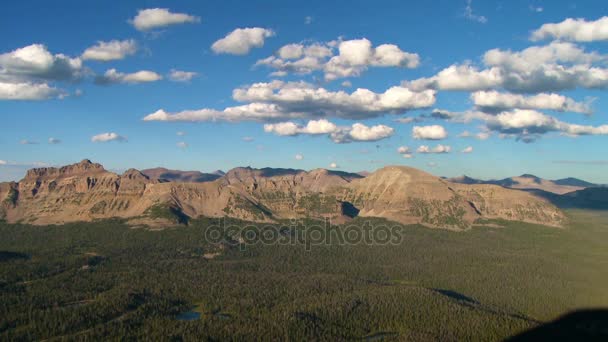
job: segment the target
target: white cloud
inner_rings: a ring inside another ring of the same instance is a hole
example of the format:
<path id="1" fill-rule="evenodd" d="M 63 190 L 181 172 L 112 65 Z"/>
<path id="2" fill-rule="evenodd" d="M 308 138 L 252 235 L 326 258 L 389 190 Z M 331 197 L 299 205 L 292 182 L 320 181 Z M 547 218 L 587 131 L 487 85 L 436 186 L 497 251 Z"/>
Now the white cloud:
<path id="1" fill-rule="evenodd" d="M 296 154 L 294 158 L 297 160 L 303 160 L 304 158 L 305 157 L 301 154 Z"/>
<path id="2" fill-rule="evenodd" d="M 59 97 L 60 98 L 64 97 L 66 93 L 45 83 L 34 83 L 28 82 L 12 83 L 8 83 L 0 81 L 0 100 L 42 100 Z"/>
<path id="3" fill-rule="evenodd" d="M 312 116 L 332 116 L 353 119 L 376 117 L 388 113 L 399 113 L 412 109 L 428 107 L 435 103 L 435 90 L 425 90 L 421 92 L 416 92 L 404 87 L 397 86 L 390 88 L 383 93 L 375 93 L 367 89 L 359 88 L 350 94 L 342 90 L 335 92 L 303 82 L 292 82 L 274 81 L 269 83 L 257 83 L 247 87 L 235 89 L 233 93 L 233 98 L 238 101 L 257 102 L 270 102 L 281 106 L 287 112 L 301 112 L 308 113 Z"/>
<path id="4" fill-rule="evenodd" d="M 246 142 L 251 142 L 255 140 L 254 138 L 249 136 L 246 136 L 241 139 Z"/>
<path id="5" fill-rule="evenodd" d="M 280 48 L 277 52 L 278 56 L 283 59 L 296 59 L 301 57 L 304 53 L 304 46 L 300 44 L 289 44 Z"/>
<path id="6" fill-rule="evenodd" d="M 179 148 L 182 149 L 184 149 L 188 147 L 188 144 L 187 143 L 182 141 L 183 142 L 179 142 L 175 145 Z"/>
<path id="7" fill-rule="evenodd" d="M 305 125 L 300 125 L 293 122 L 284 122 L 264 125 L 264 132 L 271 133 L 281 136 L 312 135 L 328 135 L 335 143 L 347 143 L 355 141 L 377 141 L 391 136 L 394 132 L 393 128 L 383 125 L 367 126 L 360 123 L 356 123 L 350 126 L 338 126 L 324 119 L 312 120 Z"/>
<path id="8" fill-rule="evenodd" d="M 161 109 L 145 117 L 144 121 L 228 121 L 232 122 L 245 121 L 275 121 L 293 119 L 316 119 L 324 117 L 336 117 L 354 120 L 378 117 L 388 113 L 400 113 L 412 109 L 428 107 L 435 102 L 435 90 L 427 90 L 420 92 L 415 92 L 403 87 L 393 87 L 382 93 L 375 93 L 367 89 L 360 88 L 350 94 L 344 91 L 331 91 L 303 82 L 293 82 L 273 81 L 269 83 L 257 83 L 246 87 L 235 89 L 232 97 L 239 102 L 252 102 L 245 105 L 228 107 L 223 110 L 208 109 L 188 110 L 176 113 L 169 113 Z"/>
<path id="9" fill-rule="evenodd" d="M 112 40 L 108 42 L 100 41 L 95 45 L 88 48 L 82 53 L 82 59 L 87 60 L 107 61 L 124 59 L 126 56 L 135 54 L 137 47 L 136 40 L 130 39 L 128 40 Z"/>
<path id="10" fill-rule="evenodd" d="M 412 138 L 420 140 L 441 140 L 447 138 L 448 134 L 444 127 L 437 125 L 432 125 L 428 126 L 414 126 L 412 130 Z"/>
<path id="11" fill-rule="evenodd" d="M 397 152 L 403 156 L 405 158 L 411 158 L 412 156 L 412 152 L 409 148 L 409 147 L 404 146 L 400 146 L 397 150 Z"/>
<path id="12" fill-rule="evenodd" d="M 315 19 L 311 16 L 306 16 L 304 19 L 304 23 L 307 25 L 311 24 L 314 20 Z"/>
<path id="13" fill-rule="evenodd" d="M 539 13 L 543 12 L 544 8 L 540 6 L 536 6 L 530 5 L 529 7 L 530 11 L 534 12 Z"/>
<path id="14" fill-rule="evenodd" d="M 307 45 L 299 43 L 285 45 L 278 50 L 275 56 L 271 56 L 257 61 L 256 66 L 262 65 L 278 70 L 272 74 L 278 76 L 284 76 L 289 73 L 306 74 L 319 70 L 324 72 L 326 80 L 334 80 L 340 78 L 358 76 L 370 67 L 391 67 L 414 68 L 418 66 L 420 62 L 418 54 L 403 51 L 397 46 L 393 44 L 384 44 L 374 47 L 369 39 L 363 38 L 361 39 L 332 41 L 324 43 L 317 42 Z"/>
<path id="15" fill-rule="evenodd" d="M 0 160 L 0 165 L 7 165 L 7 162 L 4 160 Z"/>
<path id="16" fill-rule="evenodd" d="M 51 137 L 48 139 L 48 143 L 51 144 L 58 144 L 62 142 L 61 140 L 53 137 Z"/>
<path id="17" fill-rule="evenodd" d="M 36 141 L 33 141 L 25 139 L 24 139 L 19 142 L 19 143 L 23 145 L 37 145 L 40 144 Z"/>
<path id="18" fill-rule="evenodd" d="M 426 145 L 421 145 L 417 150 L 418 153 L 429 154 L 438 154 L 449 153 L 451 150 L 451 146 L 438 144 L 433 149 Z"/>
<path id="19" fill-rule="evenodd" d="M 170 80 L 177 82 L 187 82 L 191 80 L 198 75 L 196 72 L 192 72 L 176 70 L 177 69 L 171 69 L 169 74 L 168 76 Z"/>
<path id="20" fill-rule="evenodd" d="M 329 164 L 329 167 L 333 169 L 339 168 L 339 165 L 337 163 L 333 162 Z"/>
<path id="21" fill-rule="evenodd" d="M 167 8 L 153 8 L 149 9 L 139 10 L 137 15 L 133 19 L 129 21 L 138 31 L 148 31 L 154 29 L 165 27 L 171 25 L 189 23 L 196 23 L 200 22 L 200 17 L 190 15 L 183 13 L 171 13 Z"/>
<path id="22" fill-rule="evenodd" d="M 155 72 L 146 70 L 143 70 L 132 73 L 124 73 L 120 72 L 115 69 L 109 69 L 101 76 L 96 76 L 95 83 L 103 85 L 121 83 L 129 83 L 133 84 L 138 83 L 145 83 L 158 81 L 162 79 L 162 76 Z"/>
<path id="23" fill-rule="evenodd" d="M 404 85 L 416 90 L 430 89 L 434 89 L 458 91 L 467 91 L 494 88 L 500 86 L 503 81 L 502 71 L 497 68 L 493 68 L 479 71 L 479 69 L 469 64 L 463 64 L 461 65 L 452 65 L 442 70 L 435 76 L 428 78 L 423 78 L 408 82 L 404 82 Z"/>
<path id="24" fill-rule="evenodd" d="M 33 44 L 6 53 L 0 54 L 0 82 L 13 83 L 20 84 L 35 83 L 47 81 L 68 81 L 80 79 L 83 74 L 83 67 L 81 58 L 71 58 L 63 54 L 51 54 L 47 49 L 45 45 L 39 44 Z"/>
<path id="25" fill-rule="evenodd" d="M 247 55 L 252 48 L 258 48 L 263 46 L 266 38 L 274 36 L 275 34 L 272 30 L 256 27 L 251 28 L 238 28 L 233 31 L 223 38 L 213 43 L 211 47 L 214 52 L 219 54 L 223 53 L 237 55 Z"/>
<path id="26" fill-rule="evenodd" d="M 474 149 L 473 148 L 472 146 L 469 146 L 465 148 L 460 152 L 462 153 L 469 154 L 467 153 L 472 153 Z"/>
<path id="27" fill-rule="evenodd" d="M 210 121 L 214 122 L 221 121 L 235 122 L 246 121 L 274 121 L 289 118 L 301 118 L 305 116 L 303 113 L 286 113 L 283 109 L 276 105 L 263 103 L 252 103 L 245 105 L 232 107 L 228 107 L 221 111 L 212 109 L 187 110 L 175 113 L 169 113 L 162 109 L 148 115 L 143 118 L 144 121 L 196 122 Z"/>
<path id="28" fill-rule="evenodd" d="M 277 135 L 284 136 L 294 136 L 300 134 L 303 128 L 299 126 L 293 122 L 280 122 L 282 123 L 270 124 L 264 124 L 264 131 L 268 133 L 273 133 Z"/>
<path id="29" fill-rule="evenodd" d="M 581 103 L 565 96 L 553 93 L 543 93 L 532 96 L 525 96 L 516 94 L 504 93 L 500 93 L 496 91 L 480 91 L 471 94 L 471 99 L 475 105 L 481 110 L 487 112 L 499 112 L 508 109 L 547 109 L 562 112 L 571 112 L 589 114 L 593 113 L 589 102 Z"/>
<path id="30" fill-rule="evenodd" d="M 187 135 L 187 133 L 183 131 L 180 131 L 176 132 L 176 135 L 179 136 L 183 136 Z"/>
<path id="31" fill-rule="evenodd" d="M 352 87 L 352 83 L 349 81 L 345 81 L 341 83 L 341 86 L 347 88 L 348 88 Z"/>
<path id="32" fill-rule="evenodd" d="M 466 4 L 464 12 L 464 17 L 470 20 L 475 21 L 481 23 L 487 23 L 487 19 L 485 16 L 479 15 L 474 14 L 472 6 L 472 0 L 466 0 Z"/>
<path id="33" fill-rule="evenodd" d="M 277 76 L 285 76 L 291 72 L 298 74 L 307 74 L 317 70 L 321 70 L 329 57 L 333 56 L 332 46 L 328 43 L 314 43 L 307 45 L 299 43 L 295 44 L 289 44 L 282 47 L 277 51 L 276 56 L 271 56 L 257 61 L 255 66 L 265 66 L 278 70 L 271 74 Z"/>
<path id="34" fill-rule="evenodd" d="M 394 133 L 394 129 L 388 126 L 384 125 L 367 126 L 363 124 L 359 123 L 354 123 L 348 133 L 348 138 L 355 141 L 376 141 L 392 136 Z M 334 137 L 334 141 L 341 142 L 347 142 L 342 140 L 343 138 L 339 135 Z"/>
<path id="35" fill-rule="evenodd" d="M 546 39 L 558 39 L 582 42 L 587 42 L 608 40 L 608 16 L 604 16 L 594 21 L 587 21 L 581 18 L 578 19 L 568 18 L 559 23 L 550 23 L 542 25 L 539 29 L 532 32 L 530 39 L 536 41 Z"/>
<path id="36" fill-rule="evenodd" d="M 530 142 L 534 141 L 544 134 L 551 132 L 557 132 L 569 136 L 592 135 L 608 135 L 608 125 L 594 126 L 572 124 L 560 121 L 551 116 L 539 112 L 534 110 L 523 110 L 515 109 L 515 110 L 501 113 L 495 116 L 488 116 L 485 118 L 487 129 L 497 132 L 506 136 L 513 136 L 522 141 L 526 142 Z"/>
<path id="37" fill-rule="evenodd" d="M 442 70 L 434 76 L 403 83 L 412 90 L 433 89 L 464 91 L 471 91 L 501 88 L 509 91 L 521 93 L 533 93 L 557 91 L 579 88 L 608 88 L 608 69 L 595 65 L 606 61 L 607 57 L 594 52 L 588 53 L 572 43 L 555 41 L 545 46 L 533 46 L 518 52 L 507 50 L 493 49 L 485 52 L 483 60 L 488 69 L 480 69 L 467 63 L 460 65 L 456 64 Z"/>
<path id="38" fill-rule="evenodd" d="M 331 58 L 324 66 L 325 76 L 325 80 L 333 80 L 346 77 L 358 76 L 370 66 L 381 67 L 393 67 L 416 68 L 419 64 L 419 58 L 418 54 L 406 52 L 402 51 L 398 46 L 391 44 L 383 44 L 374 48 L 368 39 L 362 39 L 350 40 L 340 42 L 338 48 L 339 54 Z"/>
<path id="39" fill-rule="evenodd" d="M 103 133 L 93 136 L 91 139 L 92 142 L 105 142 L 116 141 L 123 142 L 127 141 L 127 138 L 116 133 L 112 132 L 107 132 L 109 133 Z"/>

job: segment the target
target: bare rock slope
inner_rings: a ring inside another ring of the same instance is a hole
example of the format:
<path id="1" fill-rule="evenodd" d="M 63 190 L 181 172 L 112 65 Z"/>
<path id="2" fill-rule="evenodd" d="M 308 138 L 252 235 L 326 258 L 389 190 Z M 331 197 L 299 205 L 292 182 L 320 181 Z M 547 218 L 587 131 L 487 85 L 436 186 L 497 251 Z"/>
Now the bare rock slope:
<path id="1" fill-rule="evenodd" d="M 565 219 L 562 212 L 546 200 L 529 193 L 493 185 L 469 185 L 453 183 L 412 168 L 391 166 L 379 170 L 364 178 L 360 175 L 321 169 L 312 170 L 235 168 L 215 180 L 200 183 L 188 182 L 169 182 L 150 177 L 132 168 L 121 175 L 107 171 L 99 164 L 84 160 L 79 163 L 59 168 L 40 168 L 30 170 L 21 182 L 0 183 L 0 217 L 10 222 L 24 222 L 34 224 L 57 224 L 115 217 L 127 218 L 136 223 L 160 222 L 165 223 L 187 222 L 188 218 L 205 217 L 230 217 L 259 222 L 267 222 L 291 218 L 331 218 L 341 222 L 355 216 L 380 217 L 407 224 L 420 223 L 428 226 L 455 229 L 466 229 L 480 218 L 500 218 L 560 226 Z"/>

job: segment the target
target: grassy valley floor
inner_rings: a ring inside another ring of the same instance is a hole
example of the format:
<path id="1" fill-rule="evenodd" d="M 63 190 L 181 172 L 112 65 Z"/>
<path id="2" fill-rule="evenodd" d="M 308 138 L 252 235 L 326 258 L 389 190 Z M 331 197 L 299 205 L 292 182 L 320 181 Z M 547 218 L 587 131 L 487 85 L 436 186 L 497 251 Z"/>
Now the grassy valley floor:
<path id="1" fill-rule="evenodd" d="M 569 211 L 570 224 L 562 229 L 512 222 L 493 222 L 461 233 L 415 226 L 403 226 L 403 241 L 397 245 L 331 244 L 307 248 L 303 245 L 221 245 L 208 243 L 204 232 L 217 221 L 201 219 L 173 229 L 158 230 L 134 229 L 117 220 L 54 226 L 0 225 L 0 340 L 125 339 L 224 340 L 282 339 L 363 340 L 500 340 L 576 309 L 608 306 L 608 247 L 608 212 Z M 358 218 L 353 223 L 387 224 L 388 221 Z"/>

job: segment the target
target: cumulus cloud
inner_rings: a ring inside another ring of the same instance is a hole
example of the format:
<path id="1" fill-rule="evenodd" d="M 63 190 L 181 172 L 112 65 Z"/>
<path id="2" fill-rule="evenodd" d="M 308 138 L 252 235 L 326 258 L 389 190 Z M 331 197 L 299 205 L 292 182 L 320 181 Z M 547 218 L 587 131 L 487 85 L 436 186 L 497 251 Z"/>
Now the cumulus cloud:
<path id="1" fill-rule="evenodd" d="M 294 158 L 297 160 L 303 160 L 304 158 L 305 157 L 301 154 L 296 154 Z"/>
<path id="2" fill-rule="evenodd" d="M 48 85 L 47 83 L 39 83 L 25 82 L 13 83 L 0 81 L 0 100 L 44 100 L 54 98 L 62 98 L 67 94 L 63 91 Z"/>
<path id="3" fill-rule="evenodd" d="M 412 156 L 412 152 L 409 148 L 409 147 L 404 146 L 400 146 L 397 150 L 397 152 L 405 158 L 411 158 Z"/>
<path id="4" fill-rule="evenodd" d="M 162 79 L 162 76 L 155 72 L 146 70 L 143 70 L 132 73 L 124 73 L 120 72 L 115 69 L 109 69 L 102 75 L 97 76 L 95 80 L 95 84 L 105 85 L 121 83 L 131 83 L 129 84 L 154 82 Z"/>
<path id="5" fill-rule="evenodd" d="M 44 44 L 32 44 L 0 55 L 0 100 L 42 100 L 54 98 L 62 98 L 68 96 L 66 92 L 55 87 L 48 82 L 57 81 L 74 81 L 79 79 L 85 74 L 81 58 L 72 58 L 62 54 L 51 54 Z"/>
<path id="6" fill-rule="evenodd" d="M 460 152 L 462 153 L 466 153 L 464 154 L 472 153 L 473 151 L 473 147 L 471 146 L 469 146 L 465 148 Z"/>
<path id="7" fill-rule="evenodd" d="M 480 69 L 468 63 L 456 64 L 442 70 L 434 76 L 405 82 L 404 85 L 414 90 L 429 89 L 434 89 L 460 91 L 475 91 L 499 88 L 518 93 L 534 93 L 558 91 L 572 89 L 579 87 L 600 89 L 608 87 L 608 69 L 595 64 L 606 61 L 606 57 L 594 52 L 589 53 L 571 43 L 555 41 L 545 46 L 535 46 L 516 52 L 509 50 L 492 49 L 485 53 L 483 59 L 486 69 Z"/>
<path id="8" fill-rule="evenodd" d="M 439 144 L 432 148 L 426 145 L 421 145 L 417 150 L 418 153 L 427 154 L 438 154 L 449 153 L 451 150 L 451 146 Z"/>
<path id="9" fill-rule="evenodd" d="M 471 99 L 477 108 L 483 111 L 493 113 L 515 108 L 522 109 L 545 109 L 563 112 L 571 112 L 589 114 L 593 113 L 589 102 L 585 103 L 581 103 L 565 96 L 552 93 L 543 93 L 532 96 L 525 96 L 517 94 L 503 93 L 495 91 L 480 91 L 471 94 Z"/>
<path id="10" fill-rule="evenodd" d="M 412 130 L 412 138 L 419 140 L 441 140 L 447 138 L 448 134 L 444 127 L 439 125 L 432 125 L 428 126 L 414 126 Z"/>
<path id="11" fill-rule="evenodd" d="M 393 67 L 416 68 L 419 64 L 419 58 L 418 54 L 406 52 L 402 51 L 399 47 L 393 44 L 383 44 L 374 48 L 368 39 L 362 39 L 350 40 L 340 42 L 338 48 L 339 54 L 331 58 L 324 67 L 326 81 L 345 77 L 358 76 L 370 66 L 381 67 Z"/>
<path id="12" fill-rule="evenodd" d="M 112 132 L 106 132 L 108 133 L 103 133 L 96 135 L 94 135 L 91 139 L 92 142 L 108 142 L 112 141 L 125 142 L 127 141 L 127 138 L 116 133 Z"/>
<path id="13" fill-rule="evenodd" d="M 48 143 L 51 144 L 60 144 L 62 141 L 59 139 L 52 137 L 51 136 L 48 140 Z"/>
<path id="14" fill-rule="evenodd" d="M 95 45 L 88 48 L 82 53 L 82 59 L 87 60 L 108 61 L 124 59 L 127 56 L 135 54 L 137 47 L 136 40 L 130 39 L 128 40 L 112 40 L 108 42 L 100 41 Z"/>
<path id="15" fill-rule="evenodd" d="M 178 82 L 187 82 L 191 80 L 198 75 L 196 72 L 180 71 L 182 70 L 171 69 L 169 74 L 168 77 L 171 81 Z"/>
<path id="16" fill-rule="evenodd" d="M 332 41 L 324 43 L 317 42 L 306 45 L 301 43 L 289 44 L 280 48 L 275 55 L 257 61 L 256 66 L 263 65 L 277 70 L 273 75 L 283 76 L 289 73 L 308 74 L 314 71 L 321 70 L 325 73 L 325 79 L 330 81 L 338 78 L 353 77 L 358 76 L 370 67 L 391 67 L 414 68 L 418 66 L 420 62 L 418 54 L 403 51 L 397 46 L 393 44 L 384 44 L 374 47 L 369 39 L 363 38 L 361 39 Z"/>
<path id="17" fill-rule="evenodd" d="M 0 54 L 0 80 L 5 82 L 12 81 L 17 82 L 21 81 L 44 80 L 61 81 L 78 79 L 82 76 L 83 70 L 82 60 L 79 58 L 71 58 L 63 54 L 51 54 L 47 49 L 45 45 L 39 44 L 34 44 L 5 53 Z"/>
<path id="18" fill-rule="evenodd" d="M 145 117 L 144 121 L 229 121 L 233 122 L 242 121 L 276 121 L 288 119 L 316 119 L 324 117 L 336 117 L 354 120 L 377 117 L 390 113 L 401 113 L 407 110 L 431 106 L 435 101 L 435 90 L 425 90 L 421 92 L 415 92 L 403 87 L 391 87 L 383 93 L 375 93 L 367 89 L 360 88 L 351 93 L 340 91 L 335 92 L 303 82 L 292 82 L 274 81 L 269 83 L 257 83 L 246 87 L 235 89 L 232 97 L 239 102 L 251 102 L 244 105 L 226 108 L 222 110 L 209 109 L 189 110 L 176 113 L 169 113 L 161 109 Z"/>
<path id="19" fill-rule="evenodd" d="M 590 21 L 580 18 L 576 19 L 568 18 L 559 23 L 552 23 L 544 24 L 538 29 L 532 32 L 530 39 L 533 41 L 537 41 L 547 39 L 557 39 L 584 42 L 588 42 L 608 40 L 608 16 L 604 16 L 594 21 Z"/>
<path id="20" fill-rule="evenodd" d="M 501 113 L 495 116 L 490 115 L 485 118 L 487 129 L 500 133 L 506 136 L 512 136 L 524 142 L 533 142 L 545 133 L 556 132 L 569 136 L 592 135 L 608 135 L 608 125 L 594 126 L 572 124 L 560 121 L 553 117 L 534 110 L 526 110 L 514 109 L 516 110 Z"/>
<path id="21" fill-rule="evenodd" d="M 147 9 L 139 10 L 137 15 L 129 21 L 138 31 L 147 31 L 172 25 L 190 23 L 196 23 L 200 22 L 200 17 L 195 16 L 183 13 L 171 13 L 167 8 L 153 8 Z"/>
<path id="22" fill-rule="evenodd" d="M 337 163 L 333 162 L 329 164 L 329 167 L 333 169 L 339 168 L 339 165 Z"/>
<path id="23" fill-rule="evenodd" d="M 258 48 L 264 46 L 265 39 L 275 35 L 274 31 L 268 29 L 257 27 L 251 28 L 237 28 L 223 38 L 213 43 L 211 48 L 215 53 L 220 54 L 247 55 L 252 48 Z"/>
<path id="24" fill-rule="evenodd" d="M 350 119 L 355 119 L 376 117 L 388 113 L 399 113 L 412 109 L 428 107 L 435 103 L 435 90 L 424 90 L 420 92 L 416 92 L 404 87 L 397 86 L 390 88 L 383 93 L 375 93 L 367 89 L 359 88 L 350 94 L 344 91 L 332 91 L 303 82 L 292 82 L 274 81 L 269 83 L 257 83 L 247 87 L 240 88 L 233 90 L 233 98 L 238 101 L 257 102 L 269 102 L 279 105 L 288 112 L 306 112 L 313 116 L 332 116 Z"/>
<path id="25" fill-rule="evenodd" d="M 361 123 L 356 123 L 350 126 L 338 126 L 324 119 L 312 120 L 305 125 L 301 125 L 293 122 L 283 122 L 272 124 L 264 124 L 264 131 L 266 132 L 281 136 L 312 135 L 328 135 L 335 143 L 347 143 L 357 141 L 377 141 L 389 137 L 394 134 L 394 129 L 384 125 L 367 126 Z"/>
<path id="26" fill-rule="evenodd" d="M 306 45 L 299 43 L 295 44 L 289 44 L 282 47 L 278 50 L 275 55 L 257 61 L 255 66 L 265 66 L 276 70 L 272 75 L 279 76 L 284 76 L 289 73 L 302 74 L 308 74 L 316 70 L 321 70 L 327 61 L 333 54 L 333 43 L 314 43 Z"/>

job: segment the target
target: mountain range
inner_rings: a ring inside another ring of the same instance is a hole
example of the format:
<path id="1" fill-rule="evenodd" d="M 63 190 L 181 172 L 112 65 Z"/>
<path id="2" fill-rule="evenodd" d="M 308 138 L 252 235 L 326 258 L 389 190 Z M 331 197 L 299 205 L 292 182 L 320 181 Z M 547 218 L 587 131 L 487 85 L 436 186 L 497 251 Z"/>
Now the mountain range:
<path id="1" fill-rule="evenodd" d="M 481 219 L 498 219 L 524 221 L 552 226 L 561 226 L 568 218 L 556 204 L 576 202 L 578 197 L 584 197 L 587 202 L 590 197 L 571 193 L 566 196 L 510 189 L 494 184 L 463 183 L 444 179 L 413 168 L 402 166 L 387 166 L 365 176 L 359 174 L 319 169 L 309 171 L 290 169 L 238 167 L 225 173 L 205 174 L 197 172 L 184 172 L 157 168 L 141 171 L 130 169 L 121 174 L 108 171 L 101 165 L 87 160 L 78 163 L 58 168 L 52 167 L 31 169 L 21 181 L 0 183 L 0 217 L 6 221 L 34 224 L 57 224 L 117 217 L 126 219 L 133 225 L 164 225 L 182 223 L 197 217 L 228 217 L 257 222 L 272 222 L 295 218 L 331 218 L 333 222 L 344 223 L 357 216 L 383 218 L 406 224 L 420 224 L 432 227 L 459 230 L 470 228 Z M 607 198 L 602 188 L 598 188 L 601 193 L 591 196 L 592 200 Z"/>
<path id="2" fill-rule="evenodd" d="M 455 183 L 468 184 L 492 184 L 514 189 L 529 190 L 540 190 L 556 194 L 564 194 L 592 187 L 601 187 L 602 185 L 592 183 L 572 177 L 554 180 L 548 180 L 529 174 L 522 174 L 524 175 L 495 180 L 481 180 L 469 177 L 465 175 L 458 177 L 448 178 L 448 180 Z"/>

